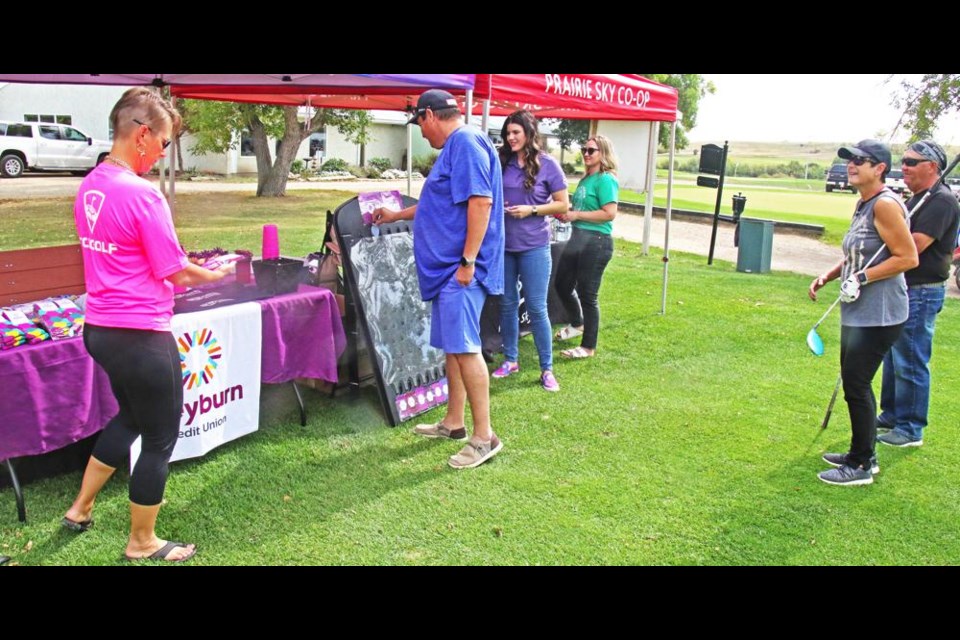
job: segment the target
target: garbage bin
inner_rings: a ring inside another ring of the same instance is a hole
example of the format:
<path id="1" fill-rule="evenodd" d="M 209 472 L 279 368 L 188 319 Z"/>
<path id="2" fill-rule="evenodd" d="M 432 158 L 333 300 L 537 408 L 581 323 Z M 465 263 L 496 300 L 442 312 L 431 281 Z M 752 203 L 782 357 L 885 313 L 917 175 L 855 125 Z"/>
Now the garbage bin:
<path id="1" fill-rule="evenodd" d="M 765 273 L 770 271 L 772 251 L 773 225 L 772 221 L 745 218 L 741 218 L 739 223 L 740 227 L 740 232 L 737 265 L 737 271 L 751 273 Z"/>

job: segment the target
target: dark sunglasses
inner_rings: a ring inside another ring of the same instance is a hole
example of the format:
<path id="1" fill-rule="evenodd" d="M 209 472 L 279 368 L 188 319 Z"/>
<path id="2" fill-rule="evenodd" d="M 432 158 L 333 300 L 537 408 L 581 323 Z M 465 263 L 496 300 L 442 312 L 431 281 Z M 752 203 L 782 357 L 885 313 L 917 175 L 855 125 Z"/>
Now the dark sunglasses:
<path id="1" fill-rule="evenodd" d="M 873 164 L 877 164 L 877 162 L 871 158 L 868 158 L 860 156 L 852 156 L 847 160 L 852 163 L 856 166 L 862 166 L 866 162 Z"/>
<path id="2" fill-rule="evenodd" d="M 584 147 L 582 151 L 584 155 L 588 156 L 600 151 L 599 150 L 598 148 L 594 148 Z"/>
<path id="3" fill-rule="evenodd" d="M 916 167 L 919 163 L 926 162 L 934 162 L 928 159 L 922 158 L 906 158 L 906 157 L 901 160 L 902 165 L 909 167 Z"/>
<path id="4" fill-rule="evenodd" d="M 140 121 L 136 119 L 133 119 L 134 122 L 142 126 L 146 126 L 152 133 L 155 133 L 151 127 L 145 123 Z M 172 142 L 172 140 L 166 140 L 162 142 L 162 150 L 166 150 Z"/>

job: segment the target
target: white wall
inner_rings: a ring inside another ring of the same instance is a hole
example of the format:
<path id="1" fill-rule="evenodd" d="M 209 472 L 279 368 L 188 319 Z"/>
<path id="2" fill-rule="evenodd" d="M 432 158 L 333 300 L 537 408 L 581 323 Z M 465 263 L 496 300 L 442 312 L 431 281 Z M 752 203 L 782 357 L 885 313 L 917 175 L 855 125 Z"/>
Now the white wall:
<path id="1" fill-rule="evenodd" d="M 620 187 L 641 191 L 646 191 L 647 152 L 653 123 L 648 122 L 626 121 L 613 121 L 605 120 L 597 122 L 597 133 L 605 136 L 612 141 L 619 163 L 617 174 Z"/>
<path id="2" fill-rule="evenodd" d="M 348 142 L 340 132 L 334 127 L 327 126 L 326 131 L 326 152 L 324 157 L 325 161 L 334 158 L 338 158 L 343 160 L 352 165 L 358 164 L 359 154 L 358 145 Z"/>
<path id="3" fill-rule="evenodd" d="M 371 130 L 374 141 L 366 145 L 366 159 L 368 163 L 372 158 L 383 157 L 390 158 L 392 168 L 399 168 L 406 149 L 406 132 L 404 126 L 381 124 L 374 124 Z M 415 132 L 418 136 L 420 132 Z"/>
<path id="4" fill-rule="evenodd" d="M 234 172 L 230 170 L 231 166 L 231 162 L 230 153 L 224 154 L 211 153 L 202 155 L 194 155 L 188 149 L 193 145 L 195 140 L 193 136 L 186 134 L 181 138 L 183 165 L 185 170 L 195 169 L 202 172 L 209 172 L 221 174 L 226 174 Z M 172 162 L 176 160 L 168 155 L 168 160 Z"/>
<path id="5" fill-rule="evenodd" d="M 129 87 L 6 83 L 0 85 L 0 120 L 22 121 L 25 114 L 71 115 L 72 124 L 94 138 L 109 140 L 109 114 L 113 106 Z"/>

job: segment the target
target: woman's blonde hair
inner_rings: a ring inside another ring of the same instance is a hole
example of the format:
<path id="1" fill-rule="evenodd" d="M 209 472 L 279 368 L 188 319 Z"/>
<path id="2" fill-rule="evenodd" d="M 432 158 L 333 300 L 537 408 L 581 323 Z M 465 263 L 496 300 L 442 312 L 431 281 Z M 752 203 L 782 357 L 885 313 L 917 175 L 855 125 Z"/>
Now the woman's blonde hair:
<path id="1" fill-rule="evenodd" d="M 600 135 L 588 137 L 587 141 L 593 140 L 597 145 L 601 154 L 600 166 L 599 173 L 609 172 L 615 175 L 618 165 L 618 161 L 611 141 L 606 136 Z"/>
<path id="2" fill-rule="evenodd" d="M 152 126 L 162 119 L 168 120 L 172 126 L 172 134 L 175 138 L 181 129 L 182 119 L 178 111 L 165 99 L 153 89 L 145 87 L 135 87 L 126 91 L 115 105 L 110 114 L 110 121 L 116 138 L 124 137 L 139 126 L 138 121 L 148 126 Z"/>

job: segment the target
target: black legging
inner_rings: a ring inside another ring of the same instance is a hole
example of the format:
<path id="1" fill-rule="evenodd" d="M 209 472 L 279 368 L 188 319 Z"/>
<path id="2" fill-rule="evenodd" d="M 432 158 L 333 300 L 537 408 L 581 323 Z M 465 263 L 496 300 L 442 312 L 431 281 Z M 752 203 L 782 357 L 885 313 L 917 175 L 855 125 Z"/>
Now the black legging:
<path id="1" fill-rule="evenodd" d="M 852 430 L 852 436 L 848 459 L 854 466 L 861 465 L 866 469 L 870 469 L 870 460 L 874 454 L 876 434 L 876 401 L 872 386 L 872 381 L 885 355 L 899 336 L 905 323 L 891 326 L 865 327 L 841 326 L 841 370 L 845 399 L 848 406 Z"/>
<path id="2" fill-rule="evenodd" d="M 168 471 L 168 464 L 178 437 L 183 401 L 179 356 L 173 333 L 130 329 L 100 327 L 87 324 L 84 328 L 84 344 L 93 358 L 108 374 L 113 392 L 119 404 L 119 413 L 109 421 L 96 443 L 91 455 L 104 464 L 116 468 L 129 459 L 131 445 L 138 436 L 142 437 L 140 455 L 130 475 L 129 494 L 131 502 L 145 506 L 154 506 L 162 502 Z"/>
<path id="3" fill-rule="evenodd" d="M 574 226 L 571 237 L 559 258 L 554 286 L 555 291 L 563 304 L 573 326 L 583 325 L 581 347 L 592 350 L 597 348 L 600 315 L 598 297 L 603 273 L 613 254 L 613 240 L 610 235 Z"/>

